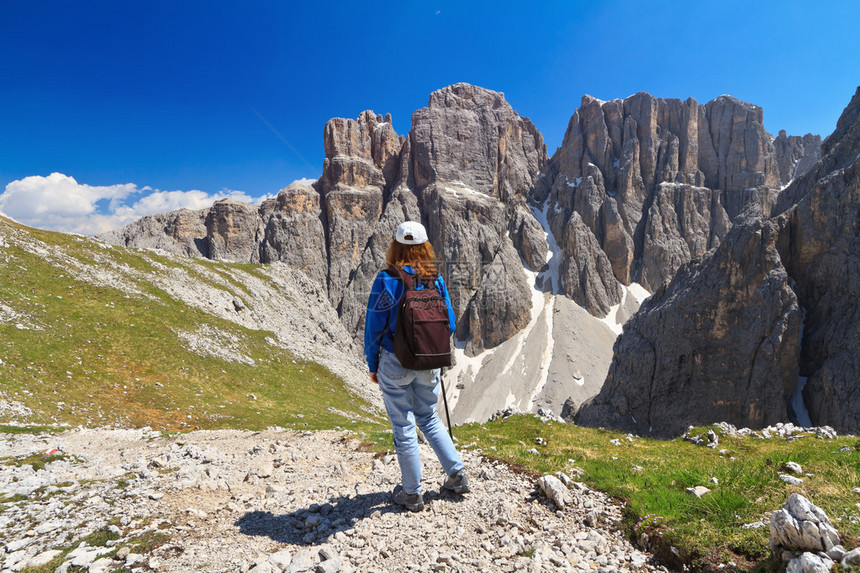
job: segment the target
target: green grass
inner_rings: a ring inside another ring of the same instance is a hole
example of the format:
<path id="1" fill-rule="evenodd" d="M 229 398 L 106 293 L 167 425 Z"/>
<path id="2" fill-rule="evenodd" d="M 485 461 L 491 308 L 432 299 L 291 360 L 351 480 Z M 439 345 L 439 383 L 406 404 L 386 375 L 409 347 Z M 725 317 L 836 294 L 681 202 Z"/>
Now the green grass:
<path id="1" fill-rule="evenodd" d="M 622 433 L 550 422 L 545 423 L 532 416 L 515 416 L 506 420 L 459 427 L 456 432 L 460 444 L 474 443 L 487 454 L 536 472 L 583 472 L 575 478 L 626 503 L 622 526 L 632 540 L 647 533 L 653 550 L 668 564 L 686 564 L 695 569 L 708 569 L 733 560 L 743 571 L 765 566 L 768 559 L 768 528 L 744 529 L 743 525 L 764 519 L 766 513 L 781 507 L 792 492 L 801 493 L 827 512 L 848 548 L 856 546 L 860 527 L 859 497 L 851 491 L 860 481 L 860 452 L 853 448 L 857 438 L 826 440 L 805 437 L 793 442 L 722 436 L 717 451 L 681 440 L 653 440 L 635 437 L 631 443 Z M 805 477 L 801 486 L 789 486 L 778 477 L 787 461 L 795 461 L 814 477 Z M 713 491 L 699 500 L 685 489 L 701 484 Z M 673 545 L 680 551 L 681 560 L 670 551 Z M 835 453 L 844 446 L 852 446 L 849 452 Z M 535 445 L 538 436 L 546 441 L 544 446 Z M 540 456 L 525 452 L 536 447 Z M 711 483 L 711 478 L 717 478 L 719 485 Z M 610 443 L 617 438 L 621 445 Z"/>
<path id="2" fill-rule="evenodd" d="M 104 527 L 86 536 L 70 545 L 60 548 L 61 552 L 57 557 L 43 566 L 35 567 L 28 567 L 23 569 L 21 573 L 52 573 L 60 566 L 61 566 L 71 552 L 83 542 L 85 542 L 91 547 L 106 547 L 108 541 L 119 539 L 119 535 Z M 119 547 L 115 547 L 110 551 L 104 554 L 99 558 L 108 557 L 114 557 Z M 74 571 L 78 568 L 72 567 L 69 571 Z"/>
<path id="3" fill-rule="evenodd" d="M 114 532 L 110 531 L 108 527 L 104 527 L 84 537 L 82 541 L 87 543 L 90 547 L 106 547 L 108 541 L 119 539 L 120 535 Z"/>
<path id="4" fill-rule="evenodd" d="M 52 432 L 58 429 L 46 426 L 20 426 L 0 424 L 0 434 L 13 434 L 17 435 L 24 434 L 33 434 L 37 435 Z"/>
<path id="5" fill-rule="evenodd" d="M 63 454 L 48 455 L 46 454 L 38 453 L 27 456 L 15 457 L 8 457 L 0 458 L 0 465 L 19 467 L 26 465 L 32 466 L 33 470 L 38 471 L 43 470 L 47 464 L 57 461 L 65 460 L 68 461 L 75 461 L 74 457 L 67 456 Z"/>
<path id="6" fill-rule="evenodd" d="M 160 531 L 148 531 L 142 535 L 129 539 L 127 544 L 131 549 L 133 553 L 146 554 L 167 543 L 170 539 L 169 535 Z"/>
<path id="7" fill-rule="evenodd" d="M 262 429 L 274 425 L 299 429 L 324 429 L 347 425 L 358 430 L 372 430 L 382 419 L 365 414 L 370 406 L 350 392 L 341 379 L 321 365 L 303 360 L 266 342 L 274 333 L 247 329 L 177 301 L 146 279 L 135 284 L 144 295 L 127 295 L 118 289 L 94 286 L 71 277 L 73 273 L 38 256 L 9 244 L 0 258 L 0 299 L 40 329 L 17 329 L 16 321 L 0 323 L 0 391 L 4 396 L 21 402 L 35 413 L 28 424 L 44 424 L 149 426 L 170 431 L 229 428 Z M 158 264 L 187 270 L 191 281 L 206 274 L 221 290 L 245 294 L 234 279 L 221 281 L 232 272 L 256 272 L 256 266 L 181 259 L 182 263 L 170 265 L 171 259 L 150 252 L 101 247 L 92 241 L 50 232 L 25 229 L 0 221 L 0 235 L 17 231 L 44 242 L 49 249 L 102 268 L 127 267 L 139 272 L 159 273 Z M 186 350 L 176 331 L 195 332 L 204 324 L 239 340 L 240 352 L 254 361 L 254 365 L 227 361 Z M 360 416 L 371 420 L 352 424 L 350 419 Z M 333 415 L 328 408 L 346 412 L 348 416 Z M 27 431 L 6 425 L 3 431 Z"/>

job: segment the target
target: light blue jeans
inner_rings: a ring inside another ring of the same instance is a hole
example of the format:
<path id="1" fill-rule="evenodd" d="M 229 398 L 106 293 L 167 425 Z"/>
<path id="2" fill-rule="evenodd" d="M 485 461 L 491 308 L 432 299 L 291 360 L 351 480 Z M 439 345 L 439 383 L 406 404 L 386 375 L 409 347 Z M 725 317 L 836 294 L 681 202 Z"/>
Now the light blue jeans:
<path id="1" fill-rule="evenodd" d="M 393 353 L 382 348 L 377 375 L 386 410 L 392 424 L 394 443 L 401 472 L 402 485 L 406 493 L 421 493 L 421 470 L 416 429 L 416 423 L 434 451 L 446 474 L 450 475 L 465 467 L 445 427 L 437 414 L 440 370 L 417 371 L 404 368 Z"/>

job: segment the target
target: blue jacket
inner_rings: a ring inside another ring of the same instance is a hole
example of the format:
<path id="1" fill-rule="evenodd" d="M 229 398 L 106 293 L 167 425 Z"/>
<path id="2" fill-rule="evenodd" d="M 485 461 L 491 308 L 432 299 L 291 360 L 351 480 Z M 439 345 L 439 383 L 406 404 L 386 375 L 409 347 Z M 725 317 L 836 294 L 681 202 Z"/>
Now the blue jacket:
<path id="1" fill-rule="evenodd" d="M 365 323 L 365 341 L 364 346 L 369 372 L 373 373 L 377 372 L 380 348 L 393 352 L 393 341 L 400 300 L 404 293 L 405 287 L 400 279 L 392 276 L 383 270 L 375 278 L 369 298 Z M 435 281 L 435 287 L 444 298 L 448 309 L 450 328 L 452 335 L 455 330 L 455 318 L 448 291 L 443 279 L 440 274 Z M 416 281 L 415 286 L 416 290 L 424 290 L 424 284 Z M 403 267 L 406 272 L 414 275 L 414 270 L 408 265 Z"/>

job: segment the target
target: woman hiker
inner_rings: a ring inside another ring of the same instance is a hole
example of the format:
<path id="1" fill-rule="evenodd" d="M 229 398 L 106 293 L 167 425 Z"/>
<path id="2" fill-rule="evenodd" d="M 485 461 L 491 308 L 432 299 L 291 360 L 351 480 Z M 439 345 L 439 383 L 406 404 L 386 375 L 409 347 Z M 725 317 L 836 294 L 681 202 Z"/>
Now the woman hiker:
<path id="1" fill-rule="evenodd" d="M 405 281 L 412 282 L 416 291 L 434 287 L 444 299 L 447 309 L 450 333 L 454 333 L 455 321 L 447 288 L 435 265 L 435 255 L 424 228 L 420 223 L 408 221 L 397 227 L 395 239 L 390 243 L 386 257 L 391 272 L 382 271 L 375 277 L 368 303 L 365 326 L 365 353 L 372 382 L 378 384 L 382 392 L 385 408 L 392 424 L 394 443 L 401 472 L 401 484 L 394 488 L 393 501 L 412 511 L 421 511 L 424 506 L 422 494 L 421 473 L 416 426 L 420 429 L 433 449 L 447 476 L 442 487 L 459 495 L 470 491 L 463 463 L 437 413 L 437 406 L 441 369 L 419 370 L 404 368 L 394 351 L 395 329 L 400 302 L 406 290 Z M 398 268 L 409 275 L 401 278 Z"/>

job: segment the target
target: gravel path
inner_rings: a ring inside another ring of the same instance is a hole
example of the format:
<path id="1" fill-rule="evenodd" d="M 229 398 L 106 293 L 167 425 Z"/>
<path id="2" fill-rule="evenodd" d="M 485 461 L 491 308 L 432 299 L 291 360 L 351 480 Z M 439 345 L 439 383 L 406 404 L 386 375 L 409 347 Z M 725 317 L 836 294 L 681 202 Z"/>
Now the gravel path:
<path id="1" fill-rule="evenodd" d="M 664 571 L 612 529 L 622 510 L 602 494 L 570 481 L 571 504 L 559 510 L 545 497 L 533 478 L 511 472 L 505 465 L 485 459 L 479 451 L 463 451 L 473 490 L 464 497 L 440 493 L 441 471 L 428 446 L 422 445 L 426 509 L 413 514 L 391 504 L 390 492 L 400 479 L 394 455 L 379 456 L 361 450 L 358 438 L 345 432 L 241 431 L 200 431 L 173 437 L 145 430 L 78 429 L 52 436 L 4 436 L 1 443 L 0 494 L 6 497 L 0 517 L 0 563 L 3 571 L 17 571 L 53 559 L 62 564 L 57 571 L 252 571 L 256 573 L 312 571 L 598 571 Z M 39 470 L 10 461 L 58 447 L 61 458 Z"/>

